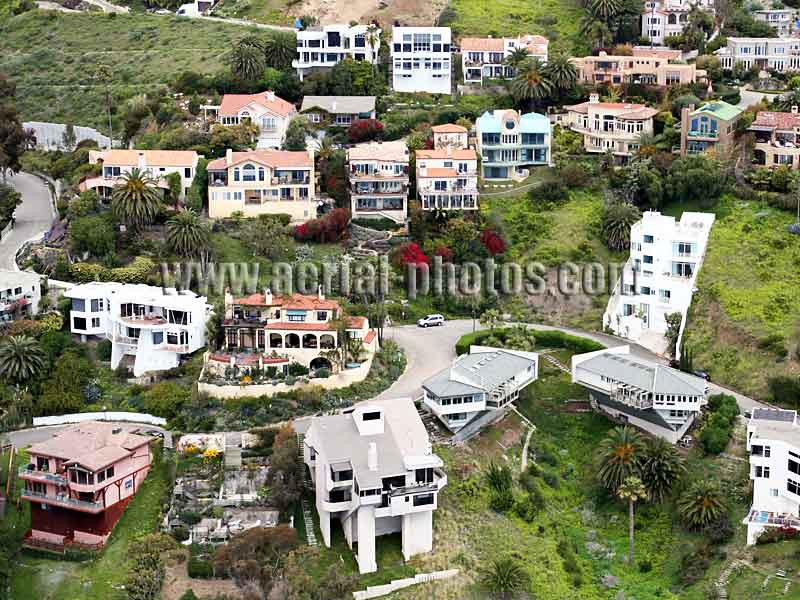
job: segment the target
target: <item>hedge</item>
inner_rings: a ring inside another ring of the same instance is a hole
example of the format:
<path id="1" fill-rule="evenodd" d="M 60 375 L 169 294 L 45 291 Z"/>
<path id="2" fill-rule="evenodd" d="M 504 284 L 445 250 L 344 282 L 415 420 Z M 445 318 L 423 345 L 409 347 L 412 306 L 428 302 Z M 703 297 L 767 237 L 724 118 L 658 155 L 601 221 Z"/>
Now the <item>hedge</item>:
<path id="1" fill-rule="evenodd" d="M 109 281 L 135 284 L 146 283 L 148 276 L 156 264 L 149 258 L 140 256 L 135 258 L 128 266 L 110 269 L 100 264 L 81 262 L 72 264 L 69 269 L 71 278 L 78 283 L 86 283 L 94 281 Z"/>
<path id="2" fill-rule="evenodd" d="M 528 334 L 533 336 L 537 346 L 549 348 L 565 348 L 581 353 L 605 349 L 605 346 L 591 339 L 567 334 L 560 331 L 550 330 L 540 330 L 528 329 Z M 512 332 L 513 328 L 502 328 L 491 330 L 482 330 L 464 335 L 455 344 L 456 355 L 468 354 L 470 345 L 480 345 L 489 338 L 494 337 L 503 343 Z"/>

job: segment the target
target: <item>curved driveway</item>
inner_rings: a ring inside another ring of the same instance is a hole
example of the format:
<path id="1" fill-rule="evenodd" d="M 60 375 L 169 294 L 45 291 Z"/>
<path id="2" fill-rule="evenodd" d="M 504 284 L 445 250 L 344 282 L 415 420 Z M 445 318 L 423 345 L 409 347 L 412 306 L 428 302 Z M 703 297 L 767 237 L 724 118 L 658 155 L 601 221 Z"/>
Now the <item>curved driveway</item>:
<path id="1" fill-rule="evenodd" d="M 392 340 L 404 349 L 407 361 L 407 366 L 405 371 L 392 386 L 383 392 L 378 398 L 401 397 L 407 396 L 415 398 L 421 394 L 421 385 L 423 381 L 437 372 L 449 366 L 455 355 L 455 344 L 459 338 L 465 334 L 473 331 L 473 320 L 448 320 L 444 326 L 425 329 L 412 325 L 390 327 L 384 330 L 384 338 Z M 633 355 L 665 364 L 665 360 L 647 349 L 629 341 L 599 332 L 587 332 L 569 328 L 535 324 L 526 324 L 529 328 L 541 330 L 554 330 L 594 340 L 608 347 L 629 344 Z M 742 411 L 758 407 L 768 407 L 768 405 L 713 383 L 709 383 L 710 394 L 723 393 L 734 395 Z M 475 325 L 476 329 L 484 329 L 476 320 Z"/>
<path id="2" fill-rule="evenodd" d="M 15 259 L 16 253 L 25 242 L 43 235 L 50 227 L 55 217 L 49 188 L 43 181 L 34 175 L 20 172 L 8 178 L 8 183 L 18 192 L 22 194 L 22 203 L 16 208 L 14 228 L 5 240 L 0 244 L 0 269 L 11 270 L 17 270 Z"/>

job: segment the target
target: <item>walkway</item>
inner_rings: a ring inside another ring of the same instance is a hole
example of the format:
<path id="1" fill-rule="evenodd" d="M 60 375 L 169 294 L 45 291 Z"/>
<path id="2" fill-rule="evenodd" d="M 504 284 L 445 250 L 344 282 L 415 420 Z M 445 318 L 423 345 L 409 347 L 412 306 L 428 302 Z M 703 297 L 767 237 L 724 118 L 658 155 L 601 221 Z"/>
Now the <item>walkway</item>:
<path id="1" fill-rule="evenodd" d="M 49 229 L 55 218 L 55 213 L 52 204 L 50 190 L 42 180 L 31 174 L 20 172 L 8 178 L 8 183 L 18 192 L 22 194 L 22 203 L 16 208 L 14 229 L 0 244 L 0 269 L 11 270 L 17 270 L 15 259 L 16 253 L 25 242 L 39 238 Z"/>

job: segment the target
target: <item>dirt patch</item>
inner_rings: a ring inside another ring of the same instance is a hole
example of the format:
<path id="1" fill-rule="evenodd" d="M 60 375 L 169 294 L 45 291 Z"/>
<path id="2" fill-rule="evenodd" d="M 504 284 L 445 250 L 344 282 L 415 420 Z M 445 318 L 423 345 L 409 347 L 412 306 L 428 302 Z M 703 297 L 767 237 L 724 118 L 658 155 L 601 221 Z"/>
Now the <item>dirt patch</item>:
<path id="1" fill-rule="evenodd" d="M 389 30 L 396 21 L 402 25 L 430 26 L 436 19 L 447 3 L 445 0 L 436 0 L 430 1 L 416 0 L 303 0 L 291 8 L 292 16 L 312 15 L 316 16 L 321 24 L 347 23 L 353 21 L 361 23 L 368 23 L 376 19 L 384 29 Z"/>
<path id="2" fill-rule="evenodd" d="M 240 593 L 237 587 L 231 580 L 209 579 L 194 579 L 189 577 L 187 571 L 187 565 L 189 554 L 188 549 L 177 555 L 169 555 L 165 557 L 166 569 L 162 594 L 163 600 L 178 600 L 188 589 L 192 589 L 198 598 L 210 600 L 222 596 L 239 597 Z M 179 556 L 183 557 L 182 561 Z"/>

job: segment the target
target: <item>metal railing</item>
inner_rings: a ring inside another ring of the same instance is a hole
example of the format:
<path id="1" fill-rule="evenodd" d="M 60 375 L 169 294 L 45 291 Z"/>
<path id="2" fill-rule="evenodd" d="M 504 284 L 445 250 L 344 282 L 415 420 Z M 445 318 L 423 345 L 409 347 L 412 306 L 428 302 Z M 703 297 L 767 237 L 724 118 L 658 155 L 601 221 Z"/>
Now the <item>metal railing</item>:
<path id="1" fill-rule="evenodd" d="M 43 480 L 58 484 L 66 484 L 66 477 L 58 474 L 46 471 L 41 471 L 34 468 L 30 468 L 29 466 L 25 466 L 20 468 L 18 473 L 20 477 L 27 477 L 32 479 Z"/>
<path id="2" fill-rule="evenodd" d="M 102 503 L 98 502 L 86 501 L 64 496 L 48 496 L 46 493 L 38 492 L 28 489 L 23 489 L 20 497 L 35 501 L 44 500 L 50 503 L 63 505 L 69 507 L 84 508 L 94 510 L 103 509 Z"/>

